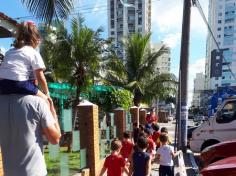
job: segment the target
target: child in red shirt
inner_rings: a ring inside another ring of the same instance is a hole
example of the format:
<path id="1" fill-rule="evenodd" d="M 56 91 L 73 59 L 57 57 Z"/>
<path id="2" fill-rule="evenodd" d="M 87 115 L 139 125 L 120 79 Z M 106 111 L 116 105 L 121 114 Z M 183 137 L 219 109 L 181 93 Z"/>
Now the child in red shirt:
<path id="1" fill-rule="evenodd" d="M 103 167 L 100 173 L 100 176 L 103 176 L 106 171 L 107 171 L 107 176 L 122 176 L 123 172 L 123 171 L 127 171 L 125 172 L 128 173 L 128 169 L 126 168 L 126 164 L 124 158 L 119 154 L 122 146 L 121 141 L 117 139 L 114 139 L 111 144 L 111 148 L 112 152 L 105 160 Z"/>
<path id="2" fill-rule="evenodd" d="M 161 134 L 161 132 L 159 130 L 160 128 L 158 124 L 153 124 L 152 127 L 154 131 L 153 130 L 152 138 L 155 143 L 157 148 L 160 147 L 159 142 L 158 140 Z"/>
<path id="3" fill-rule="evenodd" d="M 134 145 L 130 138 L 130 136 L 129 132 L 124 132 L 123 134 L 122 147 L 120 153 L 126 161 L 127 161 L 130 156 L 131 153 Z"/>

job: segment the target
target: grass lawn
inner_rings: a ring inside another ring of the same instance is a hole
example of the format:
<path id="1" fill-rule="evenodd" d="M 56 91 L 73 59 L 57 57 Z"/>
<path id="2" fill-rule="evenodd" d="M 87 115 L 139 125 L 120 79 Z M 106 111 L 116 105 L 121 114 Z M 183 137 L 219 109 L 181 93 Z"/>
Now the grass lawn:
<path id="1" fill-rule="evenodd" d="M 44 154 L 47 167 L 48 175 L 49 176 L 69 176 L 73 175 L 78 172 L 79 172 L 80 164 L 80 156 L 79 152 L 74 152 L 68 153 L 66 147 L 60 147 L 59 152 L 60 153 L 58 153 L 52 157 L 51 156 L 49 153 L 49 149 L 45 149 Z"/>

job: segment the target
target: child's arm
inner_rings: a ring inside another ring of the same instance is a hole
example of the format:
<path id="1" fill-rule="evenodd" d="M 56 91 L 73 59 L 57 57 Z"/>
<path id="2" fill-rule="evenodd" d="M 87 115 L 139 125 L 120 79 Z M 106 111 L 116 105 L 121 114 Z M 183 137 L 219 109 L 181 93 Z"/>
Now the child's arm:
<path id="1" fill-rule="evenodd" d="M 39 82 L 42 88 L 44 94 L 49 97 L 49 92 L 45 76 L 43 72 L 43 69 L 39 69 L 35 70 L 35 72 L 37 79 Z"/>
<path id="2" fill-rule="evenodd" d="M 103 166 L 103 168 L 102 168 L 100 173 L 99 176 L 103 176 L 103 175 L 106 171 L 107 168 Z"/>
<path id="3" fill-rule="evenodd" d="M 149 159 L 146 165 L 146 176 L 150 176 L 151 174 L 151 159 Z"/>
<path id="4" fill-rule="evenodd" d="M 128 176 L 132 176 L 133 174 L 133 160 L 131 158 L 130 164 Z"/>

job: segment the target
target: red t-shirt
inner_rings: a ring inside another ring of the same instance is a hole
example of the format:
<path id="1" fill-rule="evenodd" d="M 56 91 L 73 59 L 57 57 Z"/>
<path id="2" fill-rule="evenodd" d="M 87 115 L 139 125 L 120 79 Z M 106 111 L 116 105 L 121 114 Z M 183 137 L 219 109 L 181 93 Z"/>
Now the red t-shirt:
<path id="1" fill-rule="evenodd" d="M 132 151 L 134 145 L 131 141 L 123 140 L 122 143 L 122 147 L 120 153 L 124 158 L 129 158 L 130 155 Z"/>
<path id="2" fill-rule="evenodd" d="M 122 176 L 122 168 L 126 167 L 125 166 L 125 162 L 124 158 L 120 155 L 110 154 L 112 155 L 110 155 L 106 158 L 104 163 L 104 167 L 107 168 L 107 176 Z"/>
<path id="3" fill-rule="evenodd" d="M 159 138 L 161 133 L 158 131 L 154 131 L 152 137 L 153 141 L 156 143 L 158 138 Z"/>
<path id="4" fill-rule="evenodd" d="M 147 137 L 148 147 L 147 146 L 147 151 L 148 153 L 152 153 L 153 151 L 154 149 L 155 151 L 155 144 L 152 138 L 152 136 L 148 136 L 150 137 Z"/>
<path id="5" fill-rule="evenodd" d="M 157 122 L 158 118 L 157 115 L 153 114 L 149 114 L 151 115 L 147 115 L 146 119 L 147 123 L 152 123 Z"/>

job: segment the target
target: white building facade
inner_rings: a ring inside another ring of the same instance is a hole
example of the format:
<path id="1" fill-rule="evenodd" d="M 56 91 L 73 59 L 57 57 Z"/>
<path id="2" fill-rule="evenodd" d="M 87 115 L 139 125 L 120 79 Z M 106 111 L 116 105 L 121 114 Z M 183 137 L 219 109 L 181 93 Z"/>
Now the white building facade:
<path id="1" fill-rule="evenodd" d="M 164 53 L 159 57 L 158 56 L 157 65 L 157 70 L 159 74 L 161 74 L 170 73 L 171 65 L 171 53 L 170 48 L 168 48 L 168 52 Z M 163 43 L 160 43 L 152 45 L 152 50 L 158 51 L 163 45 Z"/>
<path id="2" fill-rule="evenodd" d="M 196 107 L 200 107 L 201 99 L 201 92 L 204 90 L 205 76 L 203 73 L 196 73 L 196 76 L 194 80 L 194 88 L 193 93 L 192 106 Z"/>
<path id="3" fill-rule="evenodd" d="M 210 25 L 220 50 L 219 51 L 213 37 L 209 34 L 207 40 L 207 45 L 205 75 L 206 75 L 205 84 L 205 90 L 215 90 L 219 87 L 232 86 L 236 86 L 236 80 L 234 75 L 236 75 L 236 0 L 209 0 L 209 23 Z"/>
<path id="4" fill-rule="evenodd" d="M 108 36 L 114 39 L 114 46 L 117 50 L 117 54 L 120 56 L 124 55 L 122 43 L 123 37 L 126 36 L 130 35 L 130 34 L 139 32 L 140 33 L 145 34 L 151 31 L 151 0 L 127 0 L 124 4 L 124 0 L 108 0 Z"/>

